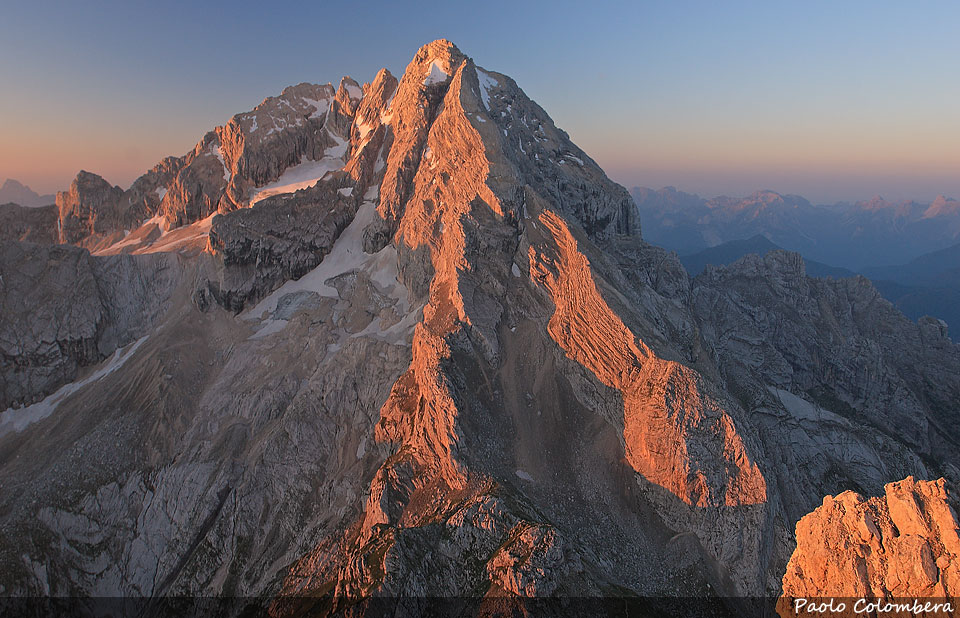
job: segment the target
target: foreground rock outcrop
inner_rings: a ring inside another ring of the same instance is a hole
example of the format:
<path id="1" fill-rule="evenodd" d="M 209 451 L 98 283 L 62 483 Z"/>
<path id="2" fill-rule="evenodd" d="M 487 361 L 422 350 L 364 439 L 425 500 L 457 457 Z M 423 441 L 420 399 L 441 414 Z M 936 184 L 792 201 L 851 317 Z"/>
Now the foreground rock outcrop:
<path id="1" fill-rule="evenodd" d="M 644 242 L 631 200 L 509 77 L 483 69 L 447 40 L 421 47 L 399 80 L 384 70 L 363 87 L 345 78 L 338 88 L 298 85 L 212 132 L 186 158 L 163 161 L 121 197 L 119 210 L 151 217 L 137 228 L 83 239 L 93 250 L 12 245 L 5 260 L 42 273 L 33 302 L 37 323 L 24 316 L 34 347 L 61 351 L 36 365 L 55 368 L 75 340 L 93 366 L 57 374 L 64 382 L 42 408 L 4 410 L 8 431 L 0 434 L 0 593 L 170 597 L 222 596 L 233 614 L 251 602 L 276 614 L 374 612 L 373 598 L 404 596 L 412 613 L 424 597 L 463 599 L 463 611 L 494 611 L 502 598 L 536 596 L 718 596 L 737 615 L 761 612 L 760 597 L 779 597 L 797 522 L 830 495 L 850 489 L 866 492 L 903 477 L 958 479 L 960 350 L 929 324 L 905 320 L 863 280 L 814 282 L 794 255 L 774 254 L 710 271 L 691 281 L 676 256 Z M 112 356 L 99 343 L 115 321 L 99 319 L 106 303 L 135 316 Z M 118 280 L 150 292 L 107 299 L 98 271 L 107 265 L 128 268 Z M 82 302 L 67 304 L 56 290 L 69 287 Z"/>
<path id="2" fill-rule="evenodd" d="M 919 481 L 909 477 L 901 481 L 887 484 L 883 496 L 865 498 L 851 491 L 825 498 L 822 505 L 797 523 L 797 548 L 792 555 L 783 579 L 783 597 L 779 606 L 782 615 L 791 615 L 794 598 L 879 598 L 892 601 L 913 599 L 919 597 L 956 598 L 960 589 L 960 539 L 956 511 L 957 503 L 943 479 L 936 481 Z"/>

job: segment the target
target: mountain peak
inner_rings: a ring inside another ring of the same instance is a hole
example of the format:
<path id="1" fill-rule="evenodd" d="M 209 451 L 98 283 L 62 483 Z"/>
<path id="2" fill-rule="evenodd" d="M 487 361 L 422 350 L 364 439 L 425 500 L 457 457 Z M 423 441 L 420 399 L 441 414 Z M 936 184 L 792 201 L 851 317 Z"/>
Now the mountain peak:
<path id="1" fill-rule="evenodd" d="M 441 38 L 435 40 L 420 47 L 414 57 L 414 61 L 421 60 L 461 60 L 466 57 L 455 44 L 445 38 Z"/>
<path id="2" fill-rule="evenodd" d="M 947 197 L 941 194 L 936 197 L 923 214 L 924 219 L 941 216 L 948 216 L 960 212 L 960 201 Z"/>
<path id="3" fill-rule="evenodd" d="M 349 76 L 342 76 L 337 92 L 339 93 L 345 92 L 350 99 L 358 100 L 363 98 L 363 91 L 360 86 L 359 83 Z"/>
<path id="4" fill-rule="evenodd" d="M 447 82 L 457 69 L 467 58 L 453 43 L 445 39 L 438 39 L 425 45 L 420 48 L 407 68 L 406 74 L 418 75 L 423 74 L 423 85 L 429 85 Z"/>
<path id="5" fill-rule="evenodd" d="M 14 179 L 8 177 L 0 188 L 0 203 L 6 203 L 11 202 L 23 206 L 30 207 L 34 207 L 52 204 L 54 200 L 54 195 L 40 195 L 35 192 L 29 187 Z"/>

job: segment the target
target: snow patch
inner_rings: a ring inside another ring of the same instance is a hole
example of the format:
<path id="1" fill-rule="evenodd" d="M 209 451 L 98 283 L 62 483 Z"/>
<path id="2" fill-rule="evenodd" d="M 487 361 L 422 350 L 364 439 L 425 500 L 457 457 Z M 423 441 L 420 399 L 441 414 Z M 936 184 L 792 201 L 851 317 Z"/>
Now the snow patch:
<path id="1" fill-rule="evenodd" d="M 331 99 L 325 98 L 317 100 L 315 99 L 304 98 L 303 100 L 305 104 L 314 108 L 314 110 L 308 118 L 315 119 L 324 115 L 328 110 L 331 103 Z"/>
<path id="2" fill-rule="evenodd" d="M 300 291 L 311 291 L 327 297 L 339 298 L 338 290 L 324 283 L 329 279 L 338 275 L 364 268 L 370 270 L 373 279 L 379 274 L 396 271 L 396 250 L 389 245 L 376 254 L 368 254 L 363 251 L 363 231 L 377 216 L 375 203 L 369 201 L 364 201 L 353 220 L 344 230 L 335 242 L 330 252 L 316 268 L 297 280 L 290 280 L 264 299 L 244 315 L 248 319 L 257 319 L 265 312 L 272 314 L 276 311 L 277 304 L 284 295 Z M 394 276 L 394 283 L 399 284 Z"/>
<path id="3" fill-rule="evenodd" d="M 160 200 L 162 201 L 167 193 L 168 192 L 167 188 L 163 187 L 159 187 L 155 189 L 155 192 Z"/>
<path id="4" fill-rule="evenodd" d="M 288 320 L 279 319 L 267 321 L 265 325 L 247 339 L 260 339 L 274 333 L 282 331 L 288 323 Z"/>
<path id="5" fill-rule="evenodd" d="M 100 380 L 120 368 L 149 337 L 145 336 L 124 348 L 116 350 L 106 363 L 96 371 L 82 380 L 65 385 L 41 401 L 21 409 L 8 408 L 0 416 L 0 436 L 13 432 L 21 432 L 29 425 L 49 417 L 63 400 L 81 389 L 87 385 Z"/>
<path id="6" fill-rule="evenodd" d="M 165 218 L 162 215 L 158 214 L 143 222 L 141 227 L 149 225 L 156 225 L 160 230 L 162 236 L 169 232 L 168 224 Z"/>
<path id="7" fill-rule="evenodd" d="M 517 277 L 521 277 L 522 275 L 521 271 L 516 263 L 512 263 L 512 272 L 513 276 Z"/>
<path id="8" fill-rule="evenodd" d="M 496 79 L 478 67 L 476 70 L 478 79 L 480 86 L 480 94 L 484 106 L 489 112 L 490 108 L 490 89 L 499 85 Z"/>
<path id="9" fill-rule="evenodd" d="M 524 470 L 520 469 L 515 469 L 515 475 L 521 479 L 528 482 L 533 482 L 534 480 L 532 476 Z"/>
<path id="10" fill-rule="evenodd" d="M 344 187 L 346 188 L 342 188 L 338 189 L 338 193 L 347 197 L 351 196 L 353 191 L 353 187 Z"/>
<path id="11" fill-rule="evenodd" d="M 211 148 L 211 152 L 217 157 L 221 164 L 223 168 L 223 177 L 226 182 L 229 182 L 231 178 L 231 174 L 223 156 L 222 151 L 219 145 L 216 145 Z"/>
<path id="12" fill-rule="evenodd" d="M 364 122 L 357 126 L 360 142 L 364 141 L 373 129 L 373 124 Z"/>
<path id="13" fill-rule="evenodd" d="M 435 169 L 438 164 L 437 159 L 434 155 L 431 147 L 428 146 L 425 150 L 423 155 L 423 159 L 428 163 L 430 169 Z M 435 184 L 439 178 L 434 178 L 434 182 Z"/>
<path id="14" fill-rule="evenodd" d="M 336 158 L 340 158 L 344 157 L 349 146 L 349 142 L 346 140 L 328 130 L 327 133 L 335 143 L 335 146 L 328 148 L 324 151 L 324 158 L 328 158 L 332 157 Z"/>
<path id="15" fill-rule="evenodd" d="M 352 84 L 345 84 L 346 90 L 351 99 L 363 99 L 363 92 L 361 88 Z"/>
<path id="16" fill-rule="evenodd" d="M 424 80 L 424 85 L 431 85 L 444 82 L 451 76 L 441 67 L 439 60 L 435 59 L 431 64 L 427 75 Z"/>
<path id="17" fill-rule="evenodd" d="M 819 422 L 828 421 L 843 422 L 843 418 L 786 390 L 781 389 L 770 386 L 768 389 L 774 396 L 776 396 L 787 411 L 798 420 L 805 420 Z"/>
<path id="18" fill-rule="evenodd" d="M 303 157 L 300 164 L 287 168 L 278 180 L 254 190 L 249 202 L 250 207 L 268 197 L 279 194 L 290 193 L 313 186 L 327 174 L 343 167 L 343 161 L 338 157 L 325 157 L 318 161 L 309 160 Z M 340 151 L 340 147 L 328 150 Z"/>
<path id="19" fill-rule="evenodd" d="M 164 232 L 161 237 L 146 245 L 133 251 L 136 254 L 180 251 L 191 248 L 200 249 L 205 246 L 212 224 L 212 220 L 218 213 L 213 213 L 205 218 L 192 224 Z"/>
<path id="20" fill-rule="evenodd" d="M 349 337 L 374 337 L 397 345 L 407 341 L 412 330 L 422 317 L 421 308 L 411 308 L 408 303 L 406 288 L 398 281 L 397 252 L 390 244 L 375 254 L 368 254 L 363 251 L 363 231 L 377 216 L 376 205 L 371 199 L 363 202 L 354 219 L 339 236 L 330 252 L 316 268 L 299 279 L 289 281 L 242 315 L 243 319 L 254 320 L 275 313 L 279 300 L 288 294 L 300 291 L 311 291 L 321 296 L 340 299 L 338 291 L 325 283 L 331 278 L 354 271 L 364 271 L 378 290 L 396 301 L 394 308 L 398 315 L 403 315 L 400 321 L 387 328 L 381 328 L 380 319 L 376 318 L 361 332 L 353 333 Z M 272 324 L 282 321 L 266 318 L 258 334 L 266 328 L 272 328 L 271 332 L 282 330 L 286 324 Z M 329 352 L 334 354 L 342 342 L 338 342 Z M 375 194 L 372 186 L 365 195 Z"/>

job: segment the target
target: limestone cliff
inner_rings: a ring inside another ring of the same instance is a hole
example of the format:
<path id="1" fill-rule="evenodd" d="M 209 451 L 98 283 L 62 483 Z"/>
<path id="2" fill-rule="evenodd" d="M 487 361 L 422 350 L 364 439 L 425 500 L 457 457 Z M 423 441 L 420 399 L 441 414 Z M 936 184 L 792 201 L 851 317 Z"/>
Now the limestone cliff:
<path id="1" fill-rule="evenodd" d="M 68 192 L 57 192 L 56 203 L 59 212 L 58 231 L 58 240 L 62 243 L 74 243 L 96 234 L 112 231 L 118 228 L 121 218 L 119 207 L 122 190 L 116 186 L 112 186 L 101 177 L 82 170 L 72 182 Z"/>

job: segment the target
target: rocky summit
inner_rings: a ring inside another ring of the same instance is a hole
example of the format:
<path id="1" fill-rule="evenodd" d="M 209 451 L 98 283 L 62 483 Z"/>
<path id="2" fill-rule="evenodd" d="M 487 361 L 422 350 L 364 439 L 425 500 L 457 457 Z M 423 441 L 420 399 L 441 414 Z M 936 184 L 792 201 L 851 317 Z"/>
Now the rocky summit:
<path id="1" fill-rule="evenodd" d="M 644 242 L 636 204 L 507 76 L 481 67 L 445 39 L 422 46 L 399 79 L 382 69 L 370 84 L 296 85 L 208 133 L 185 157 L 165 159 L 124 190 L 86 171 L 61 195 L 48 233 L 0 239 L 0 404 L 0 594 L 86 597 L 220 597 L 228 615 L 254 606 L 273 615 L 361 614 L 383 598 L 400 599 L 404 615 L 426 611 L 429 598 L 450 598 L 462 613 L 495 612 L 502 599 L 536 597 L 641 597 L 649 614 L 681 612 L 669 598 L 713 598 L 729 616 L 764 612 L 770 599 L 852 592 L 878 596 L 960 594 L 955 571 L 957 518 L 949 505 L 960 474 L 960 350 L 938 320 L 909 321 L 863 278 L 811 279 L 799 255 L 779 251 L 689 277 L 676 255 Z"/>

